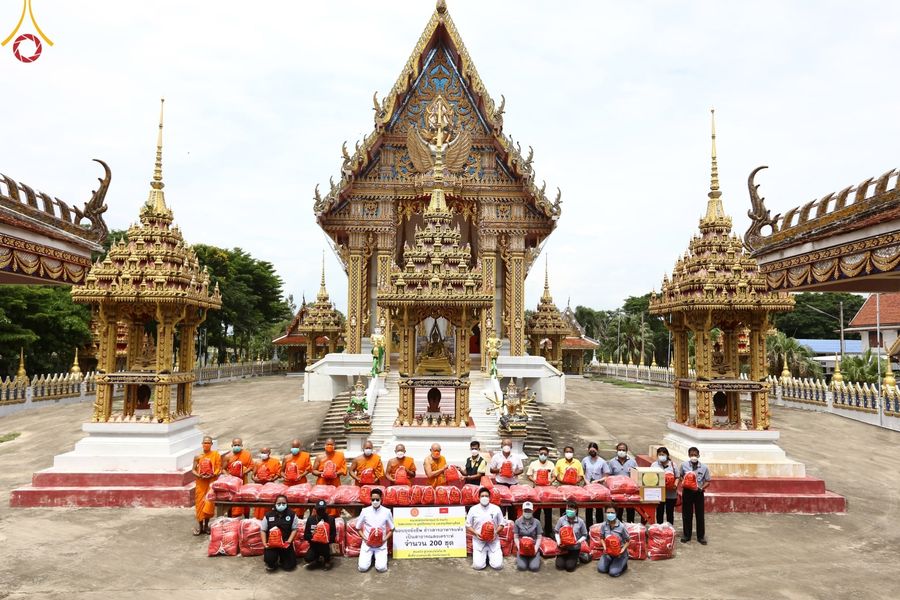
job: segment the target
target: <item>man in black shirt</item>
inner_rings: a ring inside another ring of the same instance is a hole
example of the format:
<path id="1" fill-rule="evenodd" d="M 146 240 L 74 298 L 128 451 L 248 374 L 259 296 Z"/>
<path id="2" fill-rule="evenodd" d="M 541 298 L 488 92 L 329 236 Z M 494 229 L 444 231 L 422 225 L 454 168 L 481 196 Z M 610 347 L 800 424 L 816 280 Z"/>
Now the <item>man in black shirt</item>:
<path id="1" fill-rule="evenodd" d="M 293 549 L 293 542 L 299 527 L 299 519 L 293 511 L 288 510 L 288 502 L 286 496 L 280 495 L 276 498 L 274 508 L 265 513 L 260 525 L 260 533 L 264 547 L 264 560 L 267 572 L 275 571 L 279 566 L 286 571 L 293 571 L 297 565 L 296 556 Z M 270 545 L 270 533 L 276 528 L 280 530 L 282 545 Z"/>
<path id="2" fill-rule="evenodd" d="M 336 526 L 334 517 L 327 514 L 327 503 L 323 500 L 319 500 L 316 504 L 314 510 L 306 521 L 304 539 L 310 542 L 310 547 L 305 556 L 306 568 L 310 570 L 323 566 L 326 571 L 332 568 L 332 560 L 330 544 L 335 543 L 336 537 Z M 314 541 L 315 532 L 320 521 L 328 524 L 328 541 Z"/>

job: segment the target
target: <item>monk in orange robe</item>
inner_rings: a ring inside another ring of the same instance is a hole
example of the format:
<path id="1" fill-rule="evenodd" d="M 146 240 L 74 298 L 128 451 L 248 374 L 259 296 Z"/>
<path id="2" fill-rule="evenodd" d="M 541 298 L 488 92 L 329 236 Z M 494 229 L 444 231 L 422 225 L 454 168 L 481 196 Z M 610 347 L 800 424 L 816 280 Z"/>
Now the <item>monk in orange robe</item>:
<path id="1" fill-rule="evenodd" d="M 380 456 L 374 453 L 372 442 L 367 440 L 364 444 L 363 449 L 363 453 L 352 461 L 349 468 L 349 475 L 357 485 L 373 485 L 378 484 L 384 475 L 383 464 Z M 372 472 L 365 475 L 362 474 L 368 471 Z M 371 480 L 367 482 L 368 476 L 371 476 Z"/>
<path id="2" fill-rule="evenodd" d="M 222 464 L 225 472 L 235 475 L 242 479 L 243 483 L 248 483 L 249 476 L 253 469 L 253 462 L 251 453 L 247 450 L 243 448 L 242 438 L 236 438 L 232 440 L 231 451 L 222 456 Z M 249 507 L 232 507 L 230 516 L 235 517 L 242 516 L 249 516 Z M 240 475 L 234 470 L 238 467 L 235 463 L 240 463 Z"/>
<path id="3" fill-rule="evenodd" d="M 424 467 L 426 476 L 429 484 L 433 487 L 442 486 L 446 485 L 446 477 L 445 473 L 447 469 L 447 460 L 441 453 L 441 446 L 435 442 L 431 447 L 431 455 L 424 460 Z"/>
<path id="4" fill-rule="evenodd" d="M 211 483 L 221 473 L 221 457 L 218 451 L 212 450 L 213 439 L 206 435 L 202 441 L 202 452 L 193 458 L 192 473 L 195 477 L 195 515 L 198 525 L 193 530 L 193 535 L 197 536 L 209 532 L 209 520 L 214 514 L 214 503 L 206 499 Z"/>
<path id="5" fill-rule="evenodd" d="M 290 453 L 284 457 L 281 471 L 284 483 L 287 487 L 303 483 L 307 483 L 307 477 L 311 469 L 310 453 L 303 451 L 301 439 L 293 439 L 291 442 Z M 289 463 L 296 467 L 288 467 Z"/>
<path id="6" fill-rule="evenodd" d="M 263 484 L 277 480 L 281 475 L 281 461 L 271 456 L 271 450 L 267 447 L 263 447 L 260 452 L 260 459 L 254 463 L 252 478 L 255 483 Z M 257 507 L 254 511 L 254 518 L 259 519 L 263 518 L 269 507 Z"/>
<path id="7" fill-rule="evenodd" d="M 325 443 L 325 450 L 316 456 L 311 473 L 317 477 L 316 485 L 328 485 L 341 486 L 341 476 L 347 474 L 347 466 L 345 457 L 343 452 L 336 450 L 333 438 L 328 438 Z M 325 472 L 328 468 L 327 464 L 329 461 L 333 463 L 335 475 L 332 479 L 325 477 Z M 328 515 L 335 517 L 340 517 L 340 509 L 328 509 Z"/>
<path id="8" fill-rule="evenodd" d="M 414 479 L 416 472 L 415 464 L 413 459 L 405 455 L 406 450 L 404 444 L 397 444 L 395 447 L 395 458 L 390 459 L 387 464 L 385 476 L 392 485 L 396 483 L 395 475 L 397 470 L 401 467 L 405 469 L 408 475 L 410 482 Z"/>

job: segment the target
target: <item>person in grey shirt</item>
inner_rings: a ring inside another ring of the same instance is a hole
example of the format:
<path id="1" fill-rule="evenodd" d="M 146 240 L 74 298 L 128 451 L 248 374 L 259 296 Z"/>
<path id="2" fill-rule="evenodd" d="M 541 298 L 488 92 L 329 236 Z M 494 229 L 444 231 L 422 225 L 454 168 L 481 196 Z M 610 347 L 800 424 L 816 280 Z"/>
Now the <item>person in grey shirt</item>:
<path id="1" fill-rule="evenodd" d="M 621 442 L 616 445 L 616 456 L 608 461 L 609 475 L 618 475 L 630 477 L 631 470 L 637 468 L 637 464 L 634 458 L 628 456 L 628 444 Z M 627 521 L 633 523 L 635 518 L 635 508 L 625 509 L 625 514 Z M 623 509 L 619 508 L 617 511 L 618 518 L 621 522 L 623 515 Z"/>
<path id="2" fill-rule="evenodd" d="M 656 523 L 662 523 L 664 515 L 666 521 L 674 526 L 674 511 L 677 500 L 677 482 L 679 475 L 679 470 L 669 456 L 669 453 L 666 447 L 660 446 L 657 450 L 657 461 L 652 466 L 672 475 L 673 483 L 671 487 L 665 486 L 665 499 L 657 506 L 656 515 Z"/>
<path id="3" fill-rule="evenodd" d="M 588 444 L 588 455 L 582 461 L 585 484 L 596 483 L 602 483 L 610 473 L 608 464 L 603 458 L 598 455 L 600 449 L 595 441 Z M 594 517 L 595 509 L 589 507 L 585 509 L 585 520 L 586 526 L 590 529 L 594 522 Z M 596 508 L 596 522 L 602 522 L 602 518 L 603 508 Z"/>
<path id="4" fill-rule="evenodd" d="M 525 501 L 522 507 L 523 512 L 521 517 L 514 522 L 514 540 L 517 550 L 516 569 L 520 571 L 526 571 L 536 572 L 540 569 L 541 561 L 539 549 L 542 538 L 542 528 L 539 520 L 534 517 L 534 510 L 533 503 Z M 522 556 L 520 549 L 520 540 L 523 538 L 531 538 L 534 542 L 535 551 L 534 556 Z"/>
<path id="5" fill-rule="evenodd" d="M 618 577 L 627 569 L 628 553 L 628 546 L 630 542 L 630 535 L 625 527 L 618 518 L 614 507 L 610 506 L 605 509 L 605 521 L 601 526 L 601 536 L 603 540 L 604 553 L 598 562 L 598 572 L 607 573 L 613 577 Z M 618 537 L 620 544 L 620 553 L 616 556 L 610 555 L 606 540 L 611 535 Z"/>
<path id="6" fill-rule="evenodd" d="M 681 464 L 681 478 L 683 483 L 687 474 L 692 473 L 696 479 L 697 489 L 692 490 L 682 484 L 682 495 L 683 533 L 680 541 L 685 544 L 691 540 L 692 532 L 693 518 L 696 514 L 697 536 L 699 543 L 706 546 L 704 513 L 705 505 L 704 491 L 710 482 L 711 476 L 708 467 L 699 461 L 699 448 L 692 447 L 688 449 L 689 460 Z"/>
<path id="7" fill-rule="evenodd" d="M 579 562 L 585 563 L 590 562 L 590 554 L 581 552 L 581 544 L 588 539 L 588 530 L 583 519 L 577 516 L 578 509 L 577 504 L 571 500 L 567 502 L 565 514 L 558 521 L 554 530 L 560 554 L 556 557 L 555 564 L 556 568 L 560 570 L 564 569 L 569 572 L 574 572 Z M 560 530 L 566 526 L 571 526 L 575 537 L 575 543 L 571 545 L 563 545 L 560 538 Z"/>

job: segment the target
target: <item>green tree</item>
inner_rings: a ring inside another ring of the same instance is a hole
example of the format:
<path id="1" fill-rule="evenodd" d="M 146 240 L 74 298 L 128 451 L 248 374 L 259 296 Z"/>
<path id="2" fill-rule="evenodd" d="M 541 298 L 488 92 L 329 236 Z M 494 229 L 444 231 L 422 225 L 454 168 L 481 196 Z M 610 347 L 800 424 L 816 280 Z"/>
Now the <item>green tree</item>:
<path id="1" fill-rule="evenodd" d="M 20 285 L 0 286 L 0 375 L 14 375 L 18 367 L 19 349 L 24 347 L 28 374 L 43 373 L 55 373 L 68 371 L 74 359 L 75 348 L 83 346 L 92 340 L 89 326 L 90 312 L 86 306 L 74 304 L 71 299 L 70 286 Z"/>
<path id="2" fill-rule="evenodd" d="M 862 383 L 874 384 L 879 382 L 879 368 L 876 356 L 871 349 L 867 349 L 863 355 L 859 356 L 848 356 L 841 363 L 841 371 L 845 382 Z M 883 379 L 889 367 L 888 361 L 883 357 L 881 361 L 880 374 Z"/>
<path id="3" fill-rule="evenodd" d="M 822 365 L 813 359 L 814 353 L 809 347 L 802 345 L 794 338 L 788 336 L 783 332 L 779 331 L 766 338 L 767 356 L 770 375 L 780 376 L 784 368 L 785 360 L 793 377 L 822 377 Z"/>
<path id="4" fill-rule="evenodd" d="M 865 301 L 864 297 L 849 293 L 819 293 L 806 292 L 794 294 L 795 306 L 793 311 L 776 314 L 773 320 L 775 326 L 789 336 L 802 339 L 835 339 L 839 337 L 840 323 L 840 303 L 843 302 L 844 316 L 844 324 L 846 328 Z M 846 333 L 845 338 L 859 339 L 859 333 Z"/>

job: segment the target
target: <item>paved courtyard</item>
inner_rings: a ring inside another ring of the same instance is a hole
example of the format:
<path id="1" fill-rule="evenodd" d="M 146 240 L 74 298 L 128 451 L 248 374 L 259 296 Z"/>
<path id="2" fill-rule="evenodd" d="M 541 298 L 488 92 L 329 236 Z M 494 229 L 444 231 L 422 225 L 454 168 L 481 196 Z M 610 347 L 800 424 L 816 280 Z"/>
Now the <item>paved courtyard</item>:
<path id="1" fill-rule="evenodd" d="M 503 572 L 474 573 L 465 560 L 393 561 L 386 575 L 355 573 L 355 559 L 341 559 L 333 571 L 265 574 L 260 558 L 206 558 L 206 538 L 191 537 L 193 509 L 9 509 L 9 490 L 29 482 L 33 471 L 50 466 L 54 454 L 70 450 L 81 435 L 80 424 L 89 414 L 90 404 L 45 408 L 0 419 L 0 433 L 22 432 L 16 440 L 0 444 L 0 584 L 0 598 L 80 599 L 221 598 L 230 600 L 280 598 L 432 598 L 449 594 L 456 600 L 510 595 L 537 598 L 761 598 L 765 599 L 862 598 L 897 598 L 895 574 L 900 553 L 900 473 L 893 455 L 900 446 L 900 435 L 834 416 L 774 408 L 773 424 L 783 432 L 782 445 L 791 457 L 806 463 L 809 475 L 825 478 L 829 489 L 848 497 L 847 515 L 778 515 L 712 514 L 707 523 L 709 546 L 679 544 L 674 561 L 632 561 L 628 572 L 618 580 L 598 575 L 591 564 L 570 575 L 545 567 L 539 574 L 517 574 L 508 558 Z M 273 377 L 196 388 L 195 409 L 204 430 L 225 443 L 238 434 L 253 451 L 269 443 L 280 452 L 293 436 L 311 443 L 328 405 L 299 403 L 300 379 Z M 672 406 L 668 390 L 629 389 L 570 377 L 567 404 L 543 409 L 559 445 L 574 443 L 580 456 L 588 441 L 595 440 L 605 449 L 622 439 L 639 453 L 661 438 Z"/>

